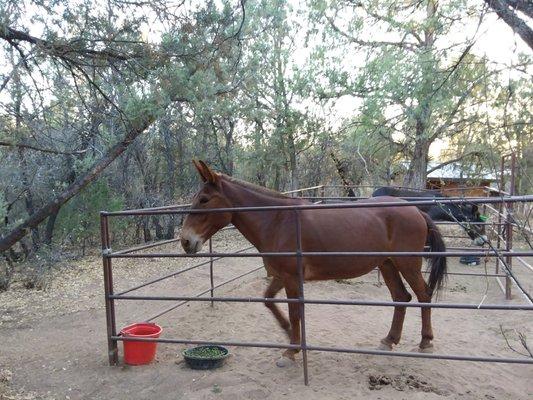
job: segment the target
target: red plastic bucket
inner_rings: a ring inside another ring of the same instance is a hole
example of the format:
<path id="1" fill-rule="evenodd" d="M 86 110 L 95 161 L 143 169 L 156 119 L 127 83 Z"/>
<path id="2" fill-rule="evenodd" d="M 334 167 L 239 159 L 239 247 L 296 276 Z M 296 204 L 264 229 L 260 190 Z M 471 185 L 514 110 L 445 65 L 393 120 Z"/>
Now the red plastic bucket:
<path id="1" fill-rule="evenodd" d="M 124 351 L 124 362 L 129 365 L 141 365 L 148 364 L 154 360 L 157 346 L 157 342 L 151 342 L 131 341 L 127 340 L 123 341 Z M 124 337 L 155 338 L 159 338 L 162 331 L 161 327 L 153 323 L 136 323 L 123 328 L 120 333 Z"/>

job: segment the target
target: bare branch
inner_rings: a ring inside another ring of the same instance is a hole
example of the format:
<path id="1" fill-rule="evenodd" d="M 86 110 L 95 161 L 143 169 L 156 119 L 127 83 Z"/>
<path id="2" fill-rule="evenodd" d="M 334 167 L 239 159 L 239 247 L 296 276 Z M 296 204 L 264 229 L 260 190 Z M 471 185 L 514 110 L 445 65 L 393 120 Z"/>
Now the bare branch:
<path id="1" fill-rule="evenodd" d="M 407 42 L 403 40 L 399 42 L 387 41 L 367 41 L 356 38 L 350 35 L 339 28 L 331 17 L 325 15 L 325 17 L 333 29 L 342 36 L 346 38 L 351 42 L 363 46 L 373 47 L 386 46 L 393 46 L 398 47 L 409 50 L 412 50 L 418 46 L 415 43 Z"/>
<path id="2" fill-rule="evenodd" d="M 452 164 L 461 160 L 468 157 L 473 156 L 481 157 L 484 153 L 477 151 L 471 151 L 473 152 L 466 153 L 458 157 L 439 164 L 427 170 L 427 174 L 429 174 L 437 170 L 442 168 L 447 165 Z"/>
<path id="3" fill-rule="evenodd" d="M 85 153 L 88 150 L 72 151 L 64 151 L 52 149 L 48 149 L 35 146 L 27 144 L 19 143 L 15 143 L 4 141 L 0 141 L 0 146 L 7 147 L 24 148 L 46 153 L 54 154 L 69 155 L 77 155 Z"/>

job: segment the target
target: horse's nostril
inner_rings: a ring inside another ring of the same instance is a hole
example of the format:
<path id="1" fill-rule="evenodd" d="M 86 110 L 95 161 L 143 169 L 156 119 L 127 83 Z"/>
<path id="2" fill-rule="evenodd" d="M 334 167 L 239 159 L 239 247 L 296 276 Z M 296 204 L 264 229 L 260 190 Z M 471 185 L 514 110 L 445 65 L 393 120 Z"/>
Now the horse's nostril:
<path id="1" fill-rule="evenodd" d="M 184 246 L 188 246 L 189 244 L 189 240 L 185 239 L 181 241 L 183 242 L 182 243 Z"/>

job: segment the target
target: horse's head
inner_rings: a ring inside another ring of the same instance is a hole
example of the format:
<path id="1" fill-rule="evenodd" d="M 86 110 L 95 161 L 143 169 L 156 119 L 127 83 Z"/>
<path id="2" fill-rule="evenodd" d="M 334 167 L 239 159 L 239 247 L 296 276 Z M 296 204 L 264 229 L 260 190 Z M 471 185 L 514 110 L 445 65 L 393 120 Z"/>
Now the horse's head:
<path id="1" fill-rule="evenodd" d="M 459 209 L 463 216 L 463 219 L 466 223 L 466 230 L 469 237 L 473 240 L 475 245 L 481 246 L 487 241 L 487 237 L 485 234 L 485 226 L 481 224 L 470 224 L 469 222 L 481 223 L 484 222 L 479 211 L 478 205 L 474 204 L 466 204 L 464 205 L 460 205 Z"/>
<path id="2" fill-rule="evenodd" d="M 203 244 L 218 231 L 230 223 L 233 214 L 229 212 L 213 212 L 211 213 L 198 213 L 188 214 L 184 221 L 181 233 L 181 244 L 186 253 L 195 253 L 201 250 Z M 203 210 L 219 208 L 230 208 L 232 205 L 222 191 L 221 176 L 212 170 L 202 161 L 198 161 L 192 160 L 201 177 L 203 184 L 201 188 L 195 195 L 192 202 L 191 209 L 196 210 Z"/>

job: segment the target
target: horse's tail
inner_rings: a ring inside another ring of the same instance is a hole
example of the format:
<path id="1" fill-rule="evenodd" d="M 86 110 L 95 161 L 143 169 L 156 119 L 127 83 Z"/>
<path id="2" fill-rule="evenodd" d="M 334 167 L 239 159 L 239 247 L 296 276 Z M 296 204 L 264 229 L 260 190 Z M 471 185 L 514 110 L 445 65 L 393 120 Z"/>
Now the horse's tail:
<path id="1" fill-rule="evenodd" d="M 428 284 L 430 291 L 430 295 L 432 295 L 436 289 L 437 291 L 441 289 L 446 276 L 447 266 L 446 256 L 430 256 L 431 262 L 431 269 Z M 446 248 L 440 232 L 431 218 L 425 212 L 421 212 L 426 221 L 428 229 L 427 243 L 429 244 L 430 250 L 432 252 L 442 252 L 446 251 Z"/>

